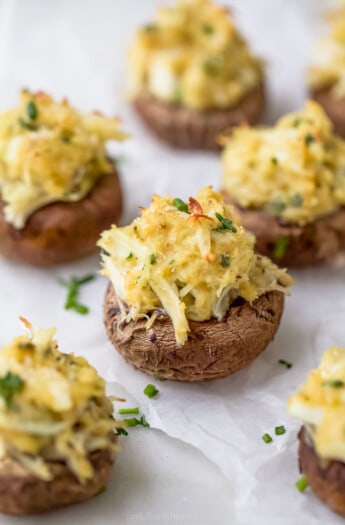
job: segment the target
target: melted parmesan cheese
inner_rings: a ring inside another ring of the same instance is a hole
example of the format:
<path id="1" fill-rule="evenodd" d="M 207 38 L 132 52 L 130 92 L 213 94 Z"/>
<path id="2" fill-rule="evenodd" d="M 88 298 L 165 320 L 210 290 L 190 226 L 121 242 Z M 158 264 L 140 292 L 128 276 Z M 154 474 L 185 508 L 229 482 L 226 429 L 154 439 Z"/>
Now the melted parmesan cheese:
<path id="1" fill-rule="evenodd" d="M 345 348 L 333 347 L 323 354 L 320 367 L 310 372 L 306 383 L 299 392 L 290 398 L 288 404 L 288 409 L 291 414 L 301 420 L 305 426 L 313 442 L 318 455 L 322 458 L 345 461 L 345 435 L 344 431 L 345 423 Z"/>
<path id="2" fill-rule="evenodd" d="M 262 65 L 250 52 L 245 41 L 235 27 L 228 10 L 214 4 L 209 0 L 177 0 L 176 7 L 160 7 L 154 22 L 143 27 L 137 33 L 129 55 L 129 86 L 130 96 L 135 97 L 146 91 L 162 100 L 180 103 L 196 109 L 225 108 L 235 105 L 247 94 L 262 82 Z"/>
<path id="3" fill-rule="evenodd" d="M 84 358 L 60 352 L 54 339 L 55 329 L 33 331 L 31 338 L 25 335 L 18 337 L 0 351 L 0 459 L 9 457 L 17 461 L 36 476 L 48 480 L 52 478 L 47 460 L 63 460 L 82 482 L 93 475 L 93 469 L 87 455 L 94 450 L 115 448 L 108 437 L 117 424 L 112 417 L 113 408 L 111 400 L 105 395 L 105 382 Z"/>
<path id="4" fill-rule="evenodd" d="M 104 117 L 97 112 L 83 115 L 69 105 L 68 101 L 56 102 L 43 92 L 33 93 L 22 91 L 19 106 L 0 114 L 0 197 L 5 203 L 4 211 L 6 220 L 18 229 L 24 227 L 27 219 L 34 211 L 51 202 L 58 201 L 76 201 L 81 199 L 92 189 L 100 175 L 111 171 L 113 167 L 107 156 L 105 145 L 108 140 L 123 140 L 127 137 L 119 128 L 119 123 L 116 119 Z"/>
<path id="5" fill-rule="evenodd" d="M 225 204 L 220 194 L 206 187 L 194 199 L 190 199 L 189 210 L 183 211 L 178 209 L 171 198 L 155 195 L 149 208 L 142 210 L 142 215 L 129 226 L 119 228 L 115 226 L 104 232 L 98 244 L 103 250 L 104 274 L 109 277 L 121 302 L 125 303 L 123 313 L 125 321 L 135 320 L 150 315 L 157 310 L 166 312 L 172 319 L 177 343 L 182 346 L 188 338 L 189 327 L 188 320 L 204 321 L 214 317 L 221 320 L 234 300 L 239 296 L 251 302 L 270 290 L 280 290 L 286 293 L 288 285 L 292 284 L 292 279 L 269 260 L 254 253 L 254 237 L 238 223 L 231 206 Z"/>
<path id="6" fill-rule="evenodd" d="M 245 208 L 260 208 L 291 222 L 304 223 L 313 221 L 317 217 L 333 212 L 339 206 L 345 204 L 345 141 L 333 134 L 332 124 L 320 106 L 314 102 L 308 102 L 303 110 L 283 116 L 273 128 L 237 128 L 231 136 L 225 139 L 225 147 L 223 155 L 223 187 L 232 198 Z"/>

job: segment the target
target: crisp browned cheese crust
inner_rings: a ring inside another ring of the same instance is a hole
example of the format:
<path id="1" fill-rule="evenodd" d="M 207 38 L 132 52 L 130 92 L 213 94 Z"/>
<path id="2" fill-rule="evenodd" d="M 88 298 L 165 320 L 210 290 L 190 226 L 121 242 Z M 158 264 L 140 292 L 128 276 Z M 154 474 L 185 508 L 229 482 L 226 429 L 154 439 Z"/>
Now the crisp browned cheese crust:
<path id="1" fill-rule="evenodd" d="M 334 511 L 345 517 L 345 463 L 338 461 L 322 461 L 316 453 L 313 447 L 307 442 L 305 429 L 302 427 L 299 433 L 299 457 L 300 469 L 305 475 L 310 486 L 318 498 L 328 505 Z"/>
<path id="2" fill-rule="evenodd" d="M 122 195 L 118 173 L 114 172 L 102 176 L 88 195 L 82 200 L 75 202 L 58 202 L 42 207 L 31 215 L 23 229 L 18 230 L 6 221 L 3 213 L 4 203 L 0 200 L 0 253 L 13 260 L 39 266 L 48 266 L 78 259 L 96 251 L 96 243 L 101 232 L 119 219 L 122 209 Z"/>
<path id="3" fill-rule="evenodd" d="M 110 283 L 105 299 L 104 312 L 106 330 L 111 341 L 126 360 L 140 370 L 158 378 L 182 381 L 203 381 L 225 377 L 250 364 L 266 347 L 273 338 L 278 328 L 283 309 L 284 295 L 278 291 L 272 291 L 260 297 L 251 305 L 243 300 L 239 300 L 231 306 L 225 318 L 221 321 L 214 319 L 202 322 L 189 321 L 191 331 L 188 340 L 183 346 L 177 346 L 172 322 L 167 315 L 160 316 L 148 331 L 145 326 L 147 320 L 132 321 L 126 324 L 120 322 L 120 312 L 113 287 Z"/>
<path id="4" fill-rule="evenodd" d="M 160 139 L 177 148 L 186 149 L 219 150 L 220 148 L 217 142 L 217 138 L 228 130 L 245 122 L 252 126 L 258 123 L 263 113 L 265 106 L 265 91 L 264 86 L 260 85 L 235 106 L 228 109 L 221 109 L 200 111 L 189 107 L 162 101 L 149 94 L 143 94 L 135 99 L 133 103 L 136 110 L 154 134 Z"/>
<path id="5" fill-rule="evenodd" d="M 110 476 L 115 457 L 114 453 L 108 450 L 100 450 L 91 453 L 89 457 L 94 469 L 94 477 L 81 484 L 75 476 L 63 462 L 48 462 L 54 478 L 50 481 L 45 481 L 30 474 L 17 463 L 10 459 L 0 461 L 0 512 L 16 515 L 26 515 L 44 512 L 60 507 L 84 501 L 96 495 L 103 486 L 105 486 Z M 116 437 L 112 435 L 112 440 L 116 443 Z"/>
<path id="6" fill-rule="evenodd" d="M 326 113 L 333 123 L 335 133 L 345 138 L 345 98 L 336 98 L 332 95 L 331 90 L 332 86 L 311 91 L 311 97 L 322 106 Z"/>
<path id="7" fill-rule="evenodd" d="M 224 191 L 226 200 L 235 205 L 237 211 L 240 215 L 243 226 L 256 236 L 256 252 L 269 257 L 281 266 L 294 267 L 300 267 L 318 264 L 332 259 L 345 248 L 345 206 L 331 214 L 316 219 L 312 222 L 302 225 L 283 221 L 277 217 L 264 211 L 252 209 L 245 209 L 236 205 Z M 274 251 L 277 241 L 282 238 L 288 238 L 285 254 L 280 258 L 274 258 Z"/>

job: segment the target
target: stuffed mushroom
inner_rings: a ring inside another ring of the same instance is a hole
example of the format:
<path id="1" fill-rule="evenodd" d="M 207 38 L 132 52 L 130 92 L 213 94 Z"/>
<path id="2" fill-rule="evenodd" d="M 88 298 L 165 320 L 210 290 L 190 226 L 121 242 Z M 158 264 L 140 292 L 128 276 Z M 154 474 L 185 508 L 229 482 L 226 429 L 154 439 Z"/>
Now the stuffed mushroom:
<path id="1" fill-rule="evenodd" d="M 11 259 L 35 265 L 44 266 L 75 260 L 94 252 L 100 232 L 118 220 L 122 209 L 122 199 L 119 178 L 114 164 L 107 155 L 105 145 L 108 140 L 123 140 L 126 136 L 119 128 L 119 122 L 115 119 L 106 117 L 97 112 L 83 115 L 71 106 L 66 99 L 56 102 L 44 92 L 33 93 L 22 91 L 19 106 L 0 114 L 0 253 Z"/>
<path id="2" fill-rule="evenodd" d="M 103 233 L 99 245 L 102 249 L 103 271 L 110 279 L 104 307 L 105 324 L 109 338 L 125 359 L 144 372 L 156 377 L 181 381 L 201 381 L 224 377 L 247 365 L 262 352 L 275 335 L 282 315 L 284 297 L 292 280 L 285 271 L 280 269 L 267 258 L 253 253 L 254 239 L 238 222 L 231 206 L 224 203 L 222 196 L 207 186 L 194 198 L 190 197 L 188 204 L 177 198 L 154 196 L 151 205 L 129 226 L 121 228 L 115 226 Z"/>
<path id="3" fill-rule="evenodd" d="M 222 186 L 226 199 L 235 204 L 244 226 L 255 234 L 257 241 L 256 248 L 259 253 L 269 256 L 284 266 L 305 266 L 333 259 L 345 246 L 345 141 L 333 133 L 332 124 L 320 106 L 314 102 L 308 102 L 303 110 L 283 116 L 273 128 L 253 128 L 245 127 L 237 128 L 230 137 L 224 138 L 223 169 Z"/>
<path id="4" fill-rule="evenodd" d="M 332 347 L 323 355 L 320 367 L 310 372 L 306 383 L 297 394 L 291 397 L 288 404 L 290 414 L 302 421 L 303 425 L 299 433 L 299 460 L 300 468 L 306 477 L 309 485 L 316 495 L 320 499 L 336 512 L 345 517 L 345 439 L 344 435 L 345 417 L 345 349 L 340 347 Z"/>
<path id="5" fill-rule="evenodd" d="M 345 138 L 345 8 L 328 14 L 329 26 L 329 33 L 321 39 L 316 48 L 308 76 L 309 89 L 312 97 L 321 104 L 333 123 L 336 132 Z"/>
<path id="6" fill-rule="evenodd" d="M 97 494 L 105 485 L 110 475 L 116 452 L 116 439 L 115 429 L 117 424 L 112 415 L 113 409 L 112 401 L 105 393 L 105 382 L 84 358 L 60 352 L 54 339 L 55 329 L 33 330 L 25 320 L 32 334 L 19 336 L 1 350 L 0 355 L 0 512 L 22 515 L 47 511 L 54 508 L 84 501 Z"/>
<path id="7" fill-rule="evenodd" d="M 178 0 L 174 7 L 160 7 L 155 20 L 137 31 L 129 56 L 129 94 L 138 113 L 157 137 L 177 148 L 213 150 L 219 147 L 216 140 L 218 135 L 228 129 L 243 122 L 254 124 L 258 122 L 264 110 L 265 100 L 263 67 L 261 61 L 252 55 L 246 42 L 234 25 L 228 9 L 215 5 L 209 0 Z"/>

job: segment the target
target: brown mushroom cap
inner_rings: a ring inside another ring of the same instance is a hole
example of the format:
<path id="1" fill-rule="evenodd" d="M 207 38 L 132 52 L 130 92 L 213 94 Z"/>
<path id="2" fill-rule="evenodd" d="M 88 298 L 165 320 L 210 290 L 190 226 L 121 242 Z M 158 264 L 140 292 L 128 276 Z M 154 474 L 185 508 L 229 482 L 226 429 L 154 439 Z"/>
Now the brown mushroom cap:
<path id="1" fill-rule="evenodd" d="M 94 476 L 81 484 L 65 463 L 56 461 L 47 462 L 54 477 L 49 481 L 42 480 L 29 473 L 20 465 L 11 459 L 7 458 L 0 461 L 0 512 L 16 515 L 26 515 L 44 512 L 60 507 L 85 501 L 96 495 L 109 479 L 115 458 L 115 454 L 109 450 L 100 450 L 90 453 L 89 459 L 94 469 Z M 116 435 L 111 438 L 116 443 Z"/>
<path id="2" fill-rule="evenodd" d="M 74 202 L 57 202 L 49 204 L 32 213 L 23 229 L 17 229 L 5 220 L 3 209 L 5 204 L 0 200 L 0 253 L 9 259 L 38 266 L 47 266 L 76 260 L 96 251 L 96 243 L 101 232 L 119 219 L 122 209 L 122 194 L 118 175 L 115 171 L 111 173 L 102 175 L 92 190 L 84 199 Z"/>
<path id="3" fill-rule="evenodd" d="M 247 95 L 236 105 L 227 109 L 218 109 L 201 111 L 178 104 L 163 101 L 149 94 L 144 93 L 136 98 L 133 102 L 135 109 L 155 135 L 160 139 L 176 148 L 185 149 L 219 150 L 221 146 L 217 145 L 217 137 L 233 127 L 245 122 L 252 126 L 258 123 L 263 113 L 265 106 L 265 86 L 261 84 Z"/>
<path id="4" fill-rule="evenodd" d="M 305 428 L 303 426 L 298 434 L 299 440 L 299 460 L 300 468 L 306 477 L 310 486 L 318 498 L 328 505 L 332 510 L 345 517 L 345 463 L 340 461 L 334 460 L 329 461 L 321 460 L 315 451 L 313 447 L 309 442 Z"/>
<path id="5" fill-rule="evenodd" d="M 259 253 L 269 257 L 281 266 L 294 267 L 300 267 L 317 264 L 334 258 L 339 252 L 345 248 L 345 206 L 332 213 L 318 218 L 312 222 L 301 225 L 296 223 L 286 222 L 273 215 L 259 209 L 246 209 L 239 206 L 224 192 L 226 200 L 234 205 L 241 218 L 242 225 L 256 236 L 256 243 L 255 250 Z M 274 251 L 277 241 L 285 237 L 287 241 L 285 253 L 281 258 L 274 258 Z"/>
<path id="6" fill-rule="evenodd" d="M 111 283 L 107 291 L 104 308 L 104 318 L 108 337 L 124 358 L 135 367 L 144 372 L 155 377 L 179 381 L 204 381 L 228 376 L 251 363 L 266 347 L 273 338 L 278 328 L 284 305 L 284 294 L 278 291 L 271 291 L 260 297 L 251 304 L 241 299 L 232 304 L 223 320 L 219 321 L 215 319 L 203 322 L 189 321 L 190 329 L 188 341 L 182 346 L 177 346 L 172 321 L 167 315 L 160 315 L 148 331 L 145 319 L 122 324 L 117 298 Z"/>
<path id="7" fill-rule="evenodd" d="M 311 97 L 322 106 L 325 111 L 333 124 L 335 133 L 345 138 L 345 97 L 341 98 L 335 98 L 331 92 L 332 86 L 320 88 L 311 92 Z"/>

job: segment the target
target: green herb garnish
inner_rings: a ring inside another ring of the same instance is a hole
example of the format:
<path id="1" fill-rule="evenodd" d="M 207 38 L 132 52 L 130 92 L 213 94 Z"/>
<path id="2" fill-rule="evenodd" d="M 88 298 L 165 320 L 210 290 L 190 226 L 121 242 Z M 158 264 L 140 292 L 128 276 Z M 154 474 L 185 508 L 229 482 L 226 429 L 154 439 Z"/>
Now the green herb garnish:
<path id="1" fill-rule="evenodd" d="M 232 233 L 236 233 L 238 231 L 237 230 L 233 225 L 232 221 L 230 219 L 223 217 L 219 212 L 215 213 L 215 216 L 221 224 L 221 225 L 216 228 L 216 231 L 220 232 L 221 231 L 228 230 L 234 232 Z"/>
<path id="2" fill-rule="evenodd" d="M 128 427 L 133 427 L 137 426 L 150 427 L 149 423 L 146 420 L 145 416 L 143 414 L 140 419 L 134 418 L 128 418 L 123 420 L 124 424 Z"/>
<path id="3" fill-rule="evenodd" d="M 226 254 L 221 254 L 221 264 L 223 268 L 226 268 L 230 266 L 230 261 L 229 256 L 225 255 Z"/>
<path id="4" fill-rule="evenodd" d="M 61 135 L 61 141 L 64 143 L 70 143 L 71 141 L 71 137 L 67 135 Z"/>
<path id="5" fill-rule="evenodd" d="M 95 495 L 97 496 L 102 494 L 106 492 L 107 491 L 107 487 L 104 485 L 102 486 L 101 486 L 97 493 Z"/>
<path id="6" fill-rule="evenodd" d="M 284 366 L 288 369 L 292 368 L 293 364 L 283 359 L 279 359 L 278 363 Z"/>
<path id="7" fill-rule="evenodd" d="M 147 397 L 152 398 L 156 396 L 159 392 L 159 391 L 156 387 L 156 386 L 152 384 L 149 384 L 145 387 L 144 392 L 144 393 Z"/>
<path id="8" fill-rule="evenodd" d="M 26 108 L 27 114 L 30 120 L 36 120 L 38 116 L 38 110 L 36 105 L 34 101 L 30 100 L 32 101 L 29 101 Z"/>
<path id="9" fill-rule="evenodd" d="M 302 120 L 300 118 L 296 118 L 292 123 L 292 126 L 296 128 L 299 127 L 300 123 L 301 125 Z"/>
<path id="10" fill-rule="evenodd" d="M 24 381 L 17 375 L 11 372 L 7 372 L 5 376 L 0 377 L 0 395 L 4 400 L 7 408 L 10 409 L 12 405 L 13 398 L 15 394 L 21 392 L 24 386 Z"/>
<path id="11" fill-rule="evenodd" d="M 21 118 L 20 117 L 18 121 L 20 125 L 20 126 L 24 128 L 25 129 L 32 130 L 30 131 L 35 131 L 37 128 L 35 124 L 28 122 Z"/>
<path id="12" fill-rule="evenodd" d="M 82 315 L 88 314 L 89 310 L 87 306 L 83 305 L 78 302 L 79 288 L 83 285 L 89 283 L 95 279 L 95 275 L 89 274 L 82 278 L 73 277 L 68 281 L 60 280 L 61 284 L 67 288 L 67 296 L 65 304 L 65 310 L 73 310 Z"/>
<path id="13" fill-rule="evenodd" d="M 131 260 L 134 256 L 134 255 L 131 251 L 126 258 L 127 260 Z"/>
<path id="14" fill-rule="evenodd" d="M 152 265 L 156 263 L 157 261 L 157 256 L 153 253 L 151 253 L 150 256 L 150 264 Z"/>
<path id="15" fill-rule="evenodd" d="M 290 200 L 290 205 L 294 207 L 299 207 L 303 205 L 303 201 L 304 201 L 303 197 L 300 193 L 296 193 Z"/>
<path id="16" fill-rule="evenodd" d="M 118 428 L 117 429 L 116 435 L 120 436 L 121 435 L 128 436 L 128 432 L 123 428 L 120 427 Z"/>
<path id="17" fill-rule="evenodd" d="M 344 381 L 336 379 L 332 380 L 323 381 L 322 386 L 326 386 L 334 388 L 341 388 L 345 386 L 345 385 Z"/>
<path id="18" fill-rule="evenodd" d="M 149 32 L 155 32 L 158 28 L 157 24 L 153 23 L 149 23 L 144 26 L 143 27 L 144 31 Z"/>
<path id="19" fill-rule="evenodd" d="M 277 165 L 278 163 L 278 159 L 276 157 L 272 157 L 271 160 L 272 164 Z"/>
<path id="20" fill-rule="evenodd" d="M 285 434 L 286 430 L 284 426 L 283 425 L 275 427 L 275 434 L 277 435 L 281 435 Z"/>
<path id="21" fill-rule="evenodd" d="M 179 198 L 175 198 L 174 200 L 173 198 L 173 204 L 179 211 L 184 212 L 190 214 L 188 204 L 183 201 L 183 200 Z"/>
<path id="22" fill-rule="evenodd" d="M 266 443 L 269 443 L 273 441 L 272 437 L 267 433 L 266 433 L 262 436 L 262 440 Z"/>
<path id="23" fill-rule="evenodd" d="M 221 69 L 221 65 L 220 61 L 218 57 L 209 57 L 203 62 L 202 66 L 203 70 L 207 75 L 211 76 L 215 76 L 219 74 Z"/>
<path id="24" fill-rule="evenodd" d="M 118 410 L 118 414 L 124 415 L 127 414 L 139 414 L 139 408 L 137 407 L 133 408 L 128 408 L 120 409 Z"/>
<path id="25" fill-rule="evenodd" d="M 315 138 L 312 134 L 308 133 L 305 137 L 305 145 L 308 146 L 314 142 L 315 142 Z"/>
<path id="26" fill-rule="evenodd" d="M 304 475 L 300 477 L 299 480 L 296 481 L 295 485 L 299 492 L 304 492 L 308 486 L 308 482 L 306 476 L 304 476 Z"/>
<path id="27" fill-rule="evenodd" d="M 277 197 L 272 199 L 269 205 L 270 208 L 273 212 L 274 213 L 279 215 L 281 213 L 286 209 L 287 205 L 285 201 L 280 197 Z"/>
<path id="28" fill-rule="evenodd" d="M 208 35 L 215 33 L 214 32 L 214 30 L 213 26 L 207 23 L 203 23 L 201 27 L 202 32 Z"/>
<path id="29" fill-rule="evenodd" d="M 289 238 L 287 237 L 281 237 L 277 239 L 277 240 L 273 250 L 273 257 L 276 259 L 282 259 L 284 256 L 286 252 L 289 242 Z"/>

